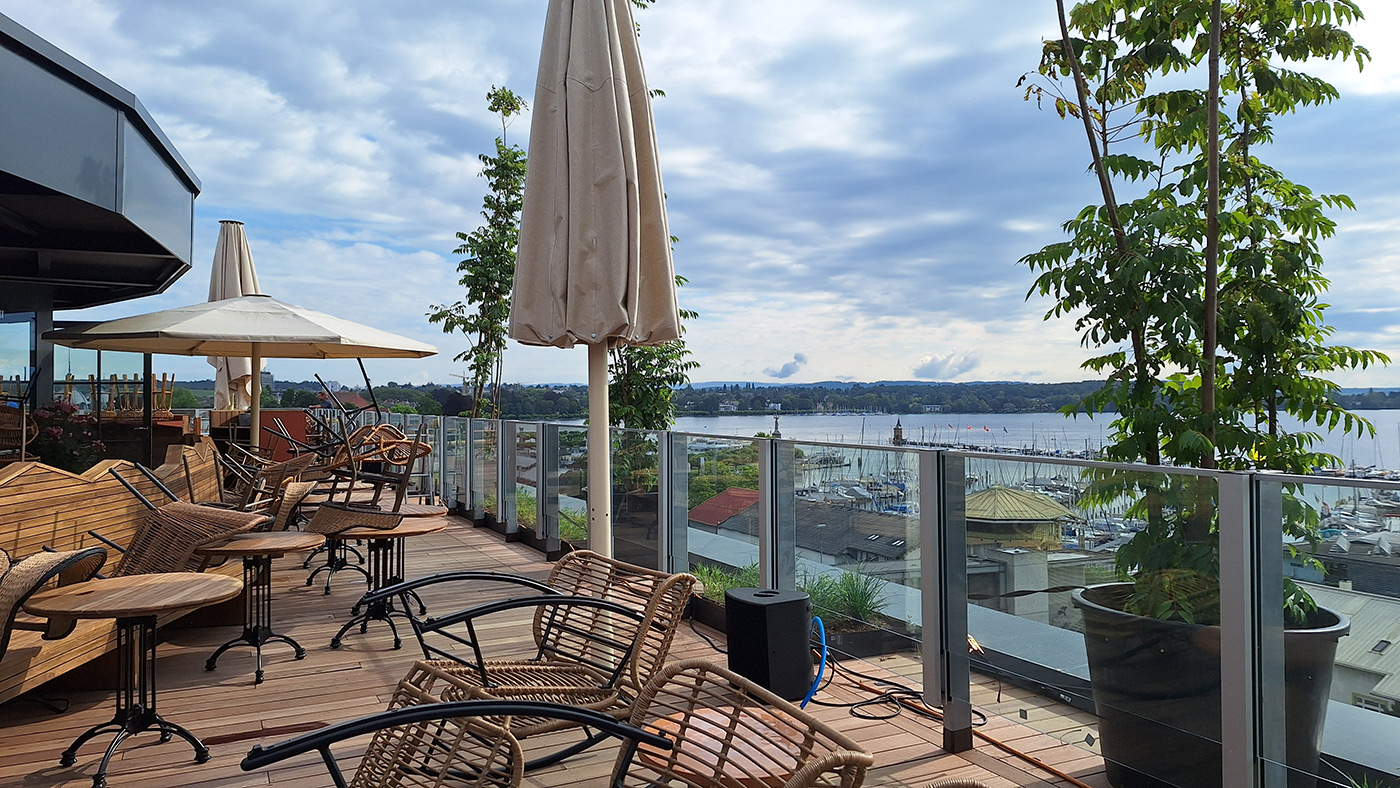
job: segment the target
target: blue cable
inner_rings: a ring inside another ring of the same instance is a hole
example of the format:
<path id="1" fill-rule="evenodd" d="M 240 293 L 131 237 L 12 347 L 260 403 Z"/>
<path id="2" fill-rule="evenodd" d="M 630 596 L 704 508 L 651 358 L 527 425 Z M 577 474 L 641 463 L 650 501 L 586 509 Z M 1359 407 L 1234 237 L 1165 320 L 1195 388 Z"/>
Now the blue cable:
<path id="1" fill-rule="evenodd" d="M 816 693 L 822 681 L 827 661 L 827 645 L 823 620 L 815 615 L 812 620 L 818 634 L 821 647 L 819 668 L 815 679 L 806 695 L 800 704 L 800 708 L 804 708 Z"/>

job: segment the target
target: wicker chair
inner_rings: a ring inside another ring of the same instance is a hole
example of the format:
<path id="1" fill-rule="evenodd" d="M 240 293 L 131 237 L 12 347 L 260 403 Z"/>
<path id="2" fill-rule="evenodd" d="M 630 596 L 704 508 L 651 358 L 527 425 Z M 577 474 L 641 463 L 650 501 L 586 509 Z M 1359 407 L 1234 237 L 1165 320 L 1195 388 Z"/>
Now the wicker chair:
<path id="1" fill-rule="evenodd" d="M 266 528 L 271 531 L 284 531 L 294 526 L 300 527 L 306 518 L 298 512 L 301 505 L 309 495 L 313 493 L 318 483 L 313 482 L 290 481 L 283 485 L 282 490 L 272 508 L 271 513 L 274 518 Z"/>
<path id="2" fill-rule="evenodd" d="M 641 688 L 664 664 L 696 578 L 684 573 L 672 574 L 628 564 L 590 551 L 576 551 L 560 558 L 545 585 L 518 576 L 487 572 L 444 573 L 390 586 L 366 596 L 364 602 L 416 593 L 428 587 L 451 582 L 504 582 L 523 586 L 535 593 L 480 605 L 444 615 L 410 619 L 425 658 L 405 679 L 411 683 L 429 675 L 424 670 L 450 678 L 443 700 L 497 699 L 557 702 L 593 709 L 620 719 L 627 717 Z M 512 610 L 533 609 L 534 654 L 528 658 L 488 659 L 477 626 L 477 620 Z M 570 727 L 572 723 L 555 719 L 515 720 L 511 731 L 520 738 Z M 591 735 L 581 742 L 526 765 L 532 769 L 565 759 L 602 740 Z"/>
<path id="3" fill-rule="evenodd" d="M 628 724 L 594 711 L 550 703 L 482 701 L 431 703 L 433 687 L 402 682 L 388 712 L 329 727 L 271 747 L 254 747 L 242 764 L 245 770 L 261 768 L 312 750 L 319 751 L 335 778 L 340 777 L 330 746 L 351 737 L 378 731 L 350 785 L 356 788 L 433 785 L 519 786 L 524 769 L 518 738 L 520 720 L 553 719 L 562 724 L 590 726 L 623 740 L 606 785 L 630 788 L 685 786 L 692 788 L 859 788 L 874 758 L 856 742 L 747 679 L 705 661 L 691 660 L 672 664 L 657 674 L 642 691 Z"/>
<path id="4" fill-rule="evenodd" d="M 125 548 L 113 576 L 199 570 L 203 562 L 195 556 L 195 550 L 203 545 L 219 541 L 252 529 L 268 520 L 267 516 L 257 513 L 235 511 L 175 501 L 164 505 L 150 512 Z"/>
<path id="5" fill-rule="evenodd" d="M 5 464 L 11 461 L 30 459 L 26 453 L 27 447 L 37 437 L 38 429 L 33 418 L 21 409 L 0 402 L 0 464 Z"/>
<path id="6" fill-rule="evenodd" d="M 13 563 L 6 552 L 0 549 L 0 617 L 0 656 L 5 653 L 13 629 L 35 629 L 43 631 L 43 639 L 58 639 L 70 634 L 76 623 L 76 619 L 69 619 L 61 625 L 49 620 L 16 621 L 23 603 L 35 592 L 57 578 L 59 585 L 85 581 L 97 574 L 105 562 L 107 554 L 105 549 L 96 547 L 70 551 L 42 552 Z"/>
<path id="7" fill-rule="evenodd" d="M 341 532 L 354 528 L 393 529 L 401 523 L 403 517 L 396 513 L 382 512 L 340 503 L 321 503 L 305 528 L 306 532 L 323 534 L 326 538 L 324 549 L 325 561 L 311 572 L 306 581 L 306 586 L 311 586 L 320 573 L 327 572 L 324 594 L 329 595 L 331 591 L 331 581 L 337 572 L 348 569 L 360 573 L 368 582 L 371 578 L 368 570 L 351 562 L 349 556 L 352 550 L 345 539 L 338 537 Z"/>

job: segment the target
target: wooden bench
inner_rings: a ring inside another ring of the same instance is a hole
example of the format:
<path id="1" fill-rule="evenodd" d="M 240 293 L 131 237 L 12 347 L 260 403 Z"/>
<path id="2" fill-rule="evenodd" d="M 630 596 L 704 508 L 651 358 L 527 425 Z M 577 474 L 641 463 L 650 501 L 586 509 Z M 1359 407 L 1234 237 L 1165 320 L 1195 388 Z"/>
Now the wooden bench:
<path id="1" fill-rule="evenodd" d="M 114 467 L 157 506 L 169 499 L 128 461 L 104 461 L 80 475 L 32 462 L 16 463 L 0 468 L 0 547 L 17 559 L 40 551 L 46 546 L 61 550 L 104 545 L 87 531 L 94 530 L 118 544 L 126 544 L 149 511 L 108 471 Z M 0 703 L 115 650 L 116 628 L 113 620 L 83 620 L 65 639 L 45 641 L 37 631 L 14 630 L 6 652 L 0 657 Z M 165 462 L 154 473 L 176 494 L 187 498 L 186 461 L 200 501 L 218 497 L 213 444 L 206 438 L 193 447 L 170 446 Z M 207 571 L 241 577 L 241 567 L 236 561 Z M 107 569 L 113 568 L 121 556 L 110 550 Z M 173 614 L 159 618 L 162 626 L 179 617 Z"/>

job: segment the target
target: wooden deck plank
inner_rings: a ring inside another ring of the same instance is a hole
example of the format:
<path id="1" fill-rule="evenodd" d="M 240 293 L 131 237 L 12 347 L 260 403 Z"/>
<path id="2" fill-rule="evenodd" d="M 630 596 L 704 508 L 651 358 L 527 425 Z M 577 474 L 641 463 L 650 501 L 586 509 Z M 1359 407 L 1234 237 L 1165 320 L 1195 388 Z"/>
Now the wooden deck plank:
<path id="1" fill-rule="evenodd" d="M 295 660 L 287 647 L 271 644 L 264 648 L 265 683 L 252 685 L 252 650 L 238 647 L 221 658 L 216 672 L 203 671 L 203 662 L 215 647 L 237 633 L 233 627 L 168 629 L 159 651 L 159 703 L 162 714 L 210 740 L 212 759 L 205 765 L 193 765 L 188 746 L 174 741 L 162 745 L 149 733 L 124 746 L 109 767 L 109 784 L 117 788 L 282 786 L 297 788 L 325 785 L 324 771 L 314 757 L 247 775 L 237 765 L 252 745 L 290 739 L 292 727 L 333 723 L 383 709 L 397 682 L 420 653 L 404 627 L 405 648 L 393 651 L 387 627 L 375 623 L 366 634 L 353 633 L 340 649 L 329 649 L 328 642 L 365 586 L 352 574 L 337 575 L 330 596 L 306 585 L 300 557 L 290 556 L 275 561 L 273 609 L 276 630 L 298 639 L 309 652 L 306 660 Z M 979 740 L 971 752 L 950 755 L 940 749 L 942 732 L 938 723 L 906 711 L 893 719 L 875 720 L 853 717 L 847 708 L 810 705 L 807 710 L 873 749 L 877 762 L 865 784 L 920 787 L 945 777 L 972 777 L 994 788 L 1068 788 L 1072 785 Z M 62 677 L 43 689 L 68 697 L 73 707 L 59 715 L 21 701 L 0 705 L 0 784 L 86 788 L 106 741 L 88 743 L 71 769 L 57 766 L 57 755 L 81 730 L 111 718 L 111 692 L 64 691 Z M 988 711 L 987 723 L 978 730 L 1077 776 L 1093 788 L 1104 786 L 1101 760 L 1093 753 L 1021 723 L 1016 712 L 1023 707 L 1061 734 L 1082 729 L 1093 718 L 1005 686 L 998 704 L 995 685 L 974 687 L 974 700 Z M 409 541 L 407 561 L 414 575 L 465 568 L 526 572 L 542 579 L 550 569 L 534 551 L 449 516 L 445 532 Z M 526 784 L 538 788 L 595 783 L 611 769 L 616 749 L 604 746 L 564 764 L 527 776 Z M 922 669 L 916 655 L 901 654 L 873 663 L 850 663 L 863 673 L 918 687 Z M 816 696 L 825 702 L 846 704 L 871 697 L 870 681 L 840 674 Z M 678 634 L 671 658 L 700 657 L 724 661 L 687 623 Z M 459 606 L 509 593 L 475 588 L 467 598 L 445 586 L 424 593 L 430 607 Z M 492 647 L 508 650 L 530 647 L 528 627 L 507 623 L 491 624 Z M 725 635 L 699 625 L 697 629 L 722 648 Z M 352 758 L 360 745 L 350 745 L 338 755 Z M 529 739 L 532 750 L 546 744 Z"/>

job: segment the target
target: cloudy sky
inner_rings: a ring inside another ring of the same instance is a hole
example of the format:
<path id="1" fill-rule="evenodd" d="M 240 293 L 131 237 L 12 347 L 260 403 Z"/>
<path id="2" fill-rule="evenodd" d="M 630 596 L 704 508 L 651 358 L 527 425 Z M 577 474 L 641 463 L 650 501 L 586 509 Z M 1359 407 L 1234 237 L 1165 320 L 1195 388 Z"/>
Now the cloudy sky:
<path id="1" fill-rule="evenodd" d="M 1078 128 L 1022 99 L 1016 80 L 1037 63 L 1041 38 L 1054 35 L 1053 0 L 930 2 L 926 0 L 664 0 L 638 16 L 649 83 L 667 94 L 654 108 L 678 272 L 689 279 L 681 303 L 699 313 L 686 338 L 701 366 L 692 379 L 760 382 L 881 379 L 1062 381 L 1082 379 L 1082 350 L 1069 320 L 1042 321 L 1048 301 L 1025 297 L 1033 277 L 1017 259 L 1060 237 L 1059 225 L 1096 196 Z M 500 131 L 483 98 L 494 84 L 532 98 L 546 0 L 200 0 L 0 0 L 1 11 L 136 94 L 200 177 L 194 269 L 163 296 L 61 317 L 112 317 L 204 300 L 219 219 L 244 220 L 265 293 L 430 342 L 444 350 L 437 358 L 369 363 L 375 382 L 451 382 L 464 341 L 426 323 L 429 306 L 458 298 L 454 233 L 476 227 L 484 188 L 477 157 Z M 1337 341 L 1400 355 L 1400 194 L 1396 125 L 1400 112 L 1400 7 L 1371 0 L 1355 33 L 1376 58 L 1363 74 L 1329 64 L 1316 69 L 1342 88 L 1342 102 L 1278 123 L 1280 141 L 1266 158 L 1315 191 L 1349 193 L 1359 210 L 1339 215 L 1340 231 L 1325 247 L 1333 287 L 1328 299 Z M 584 381 L 586 353 L 512 345 L 504 377 L 522 383 Z M 278 378 L 356 377 L 351 365 L 272 360 Z M 1346 385 L 1400 386 L 1399 366 L 1340 379 Z M 160 366 L 188 379 L 212 376 L 201 360 L 162 357 Z M 527 144 L 528 116 L 510 127 L 507 141 Z"/>

